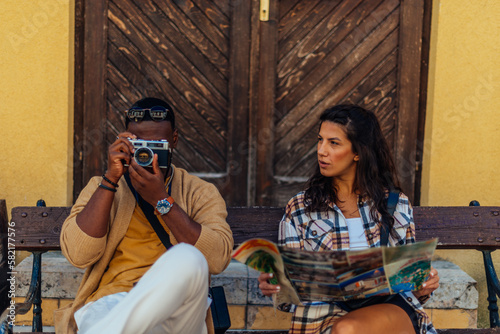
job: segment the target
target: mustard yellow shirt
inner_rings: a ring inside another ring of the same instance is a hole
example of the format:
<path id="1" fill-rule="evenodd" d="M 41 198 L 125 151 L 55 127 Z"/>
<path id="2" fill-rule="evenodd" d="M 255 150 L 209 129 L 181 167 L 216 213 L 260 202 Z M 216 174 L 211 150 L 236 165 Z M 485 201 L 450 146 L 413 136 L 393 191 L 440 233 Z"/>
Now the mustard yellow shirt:
<path id="1" fill-rule="evenodd" d="M 133 287 L 162 254 L 166 252 L 166 248 L 161 241 L 137 202 L 128 228 L 124 237 L 118 246 L 100 282 L 97 290 L 87 298 L 86 303 L 95 301 L 105 296 L 122 292 L 129 292 Z M 170 177 L 165 180 L 166 191 L 169 192 L 170 184 Z M 165 230 L 170 233 L 169 229 L 160 217 L 159 220 Z"/>
<path id="2" fill-rule="evenodd" d="M 118 246 L 113 257 L 110 262 L 107 270 L 102 277 L 98 289 L 87 299 L 86 303 L 90 302 L 111 294 L 122 292 L 129 292 L 138 281 L 155 262 L 166 250 L 164 246 L 139 206 L 140 205 L 136 205 L 127 231 L 124 237 Z"/>

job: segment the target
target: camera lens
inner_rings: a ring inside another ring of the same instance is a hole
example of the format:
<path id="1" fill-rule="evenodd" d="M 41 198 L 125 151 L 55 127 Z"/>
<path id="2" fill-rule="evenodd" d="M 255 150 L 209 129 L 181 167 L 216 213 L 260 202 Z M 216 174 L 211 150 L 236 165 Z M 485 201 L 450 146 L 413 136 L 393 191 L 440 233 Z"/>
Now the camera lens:
<path id="1" fill-rule="evenodd" d="M 138 149 L 137 149 L 134 154 L 134 158 L 138 165 L 144 167 L 152 165 L 154 155 L 152 150 L 146 147 L 142 147 Z"/>

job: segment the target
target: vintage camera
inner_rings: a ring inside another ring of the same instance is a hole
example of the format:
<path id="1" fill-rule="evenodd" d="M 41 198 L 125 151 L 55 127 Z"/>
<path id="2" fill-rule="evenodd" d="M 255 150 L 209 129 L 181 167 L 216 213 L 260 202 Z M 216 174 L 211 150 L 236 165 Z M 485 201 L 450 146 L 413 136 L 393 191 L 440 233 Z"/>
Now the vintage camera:
<path id="1" fill-rule="evenodd" d="M 154 154 L 158 154 L 158 162 L 160 168 L 169 168 L 171 160 L 171 149 L 167 140 L 153 141 L 127 138 L 131 142 L 135 149 L 134 158 L 138 165 L 145 167 L 152 167 L 153 160 Z"/>

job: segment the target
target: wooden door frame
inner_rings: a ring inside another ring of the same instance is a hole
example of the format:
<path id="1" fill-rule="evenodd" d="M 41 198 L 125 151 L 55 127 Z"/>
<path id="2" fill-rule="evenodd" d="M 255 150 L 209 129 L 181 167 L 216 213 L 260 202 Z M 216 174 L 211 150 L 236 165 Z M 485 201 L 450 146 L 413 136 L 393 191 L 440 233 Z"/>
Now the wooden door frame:
<path id="1" fill-rule="evenodd" d="M 424 17 L 425 2 L 415 1 L 402 1 L 400 12 L 399 50 L 398 69 L 398 87 L 397 102 L 398 114 L 395 142 L 394 160 L 402 188 L 414 203 L 416 192 L 420 193 L 420 189 L 416 190 L 416 172 L 418 168 L 417 157 L 422 155 L 417 153 L 418 147 L 417 143 L 419 136 L 419 128 L 414 125 L 419 123 L 420 113 L 424 113 L 425 118 L 425 111 L 420 104 L 422 72 L 422 50 L 430 46 L 423 46 L 423 33 L 426 25 Z"/>
<path id="2" fill-rule="evenodd" d="M 256 196 L 255 201 L 257 205 L 268 205 L 272 200 L 272 192 L 274 181 L 274 122 L 275 100 L 275 90 L 277 75 L 277 65 L 278 49 L 276 43 L 278 32 L 279 7 L 278 0 L 270 0 L 269 17 L 269 21 L 258 21 L 259 25 L 259 46 L 260 52 L 258 57 L 259 61 L 258 76 L 259 85 L 257 90 L 258 96 L 255 113 L 257 115 L 256 124 L 257 143 L 256 150 L 256 169 L 255 190 Z"/>
<path id="3" fill-rule="evenodd" d="M 250 87 L 250 63 L 251 41 L 251 14 L 252 10 L 250 1 L 233 1 L 231 19 L 230 60 L 228 122 L 227 183 L 226 189 L 229 196 L 226 195 L 226 204 L 233 206 L 243 206 L 247 205 L 248 192 L 248 176 L 249 137 L 249 113 L 250 97 L 249 93 Z"/>
<path id="4" fill-rule="evenodd" d="M 75 201 L 88 180 L 93 176 L 100 175 L 104 172 L 103 163 L 107 149 L 102 130 L 105 125 L 102 120 L 105 120 L 106 108 L 104 92 L 106 70 L 104 66 L 100 67 L 95 64 L 105 64 L 107 56 L 107 16 L 108 0 L 75 0 L 75 50 L 74 119 L 74 176 L 73 201 Z"/>
<path id="5" fill-rule="evenodd" d="M 422 205 L 421 204 L 422 168 L 424 145 L 426 113 L 428 87 L 430 43 L 431 30 L 432 14 L 432 0 L 424 0 L 424 6 L 422 40 L 422 49 L 420 75 L 419 117 L 418 122 L 416 157 L 415 188 L 414 192 L 413 205 L 418 206 Z"/>

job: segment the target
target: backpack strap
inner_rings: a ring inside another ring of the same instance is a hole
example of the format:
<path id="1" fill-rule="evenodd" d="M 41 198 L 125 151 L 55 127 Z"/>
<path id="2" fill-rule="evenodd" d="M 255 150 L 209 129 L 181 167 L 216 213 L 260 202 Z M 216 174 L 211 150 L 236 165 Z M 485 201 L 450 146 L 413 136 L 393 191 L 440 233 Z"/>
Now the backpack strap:
<path id="1" fill-rule="evenodd" d="M 395 191 L 396 190 L 391 190 L 387 199 L 387 209 L 390 216 L 393 216 L 398 202 L 399 196 L 399 192 Z M 388 244 L 389 232 L 387 228 L 386 224 L 382 224 L 381 227 L 381 238 L 380 245 L 383 246 L 387 246 Z"/>

